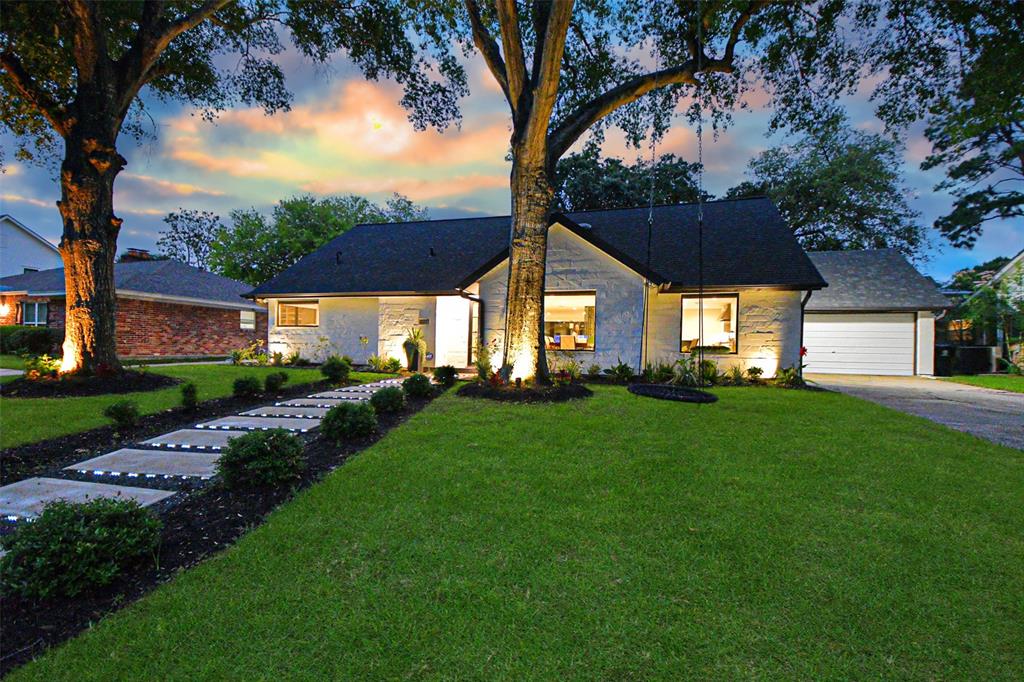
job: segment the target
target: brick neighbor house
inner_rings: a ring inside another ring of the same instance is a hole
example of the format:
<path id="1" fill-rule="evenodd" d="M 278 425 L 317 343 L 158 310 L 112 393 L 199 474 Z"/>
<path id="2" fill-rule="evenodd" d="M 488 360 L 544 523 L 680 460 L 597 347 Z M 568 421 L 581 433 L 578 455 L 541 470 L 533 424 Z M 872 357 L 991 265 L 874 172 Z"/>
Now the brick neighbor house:
<path id="1" fill-rule="evenodd" d="M 267 308 L 241 297 L 252 288 L 246 284 L 172 260 L 149 260 L 143 252 L 137 252 L 138 260 L 128 259 L 115 265 L 117 353 L 124 358 L 220 356 L 267 336 Z M 65 312 L 65 285 L 63 267 L 0 278 L 0 325 L 21 324 L 63 328 Z"/>

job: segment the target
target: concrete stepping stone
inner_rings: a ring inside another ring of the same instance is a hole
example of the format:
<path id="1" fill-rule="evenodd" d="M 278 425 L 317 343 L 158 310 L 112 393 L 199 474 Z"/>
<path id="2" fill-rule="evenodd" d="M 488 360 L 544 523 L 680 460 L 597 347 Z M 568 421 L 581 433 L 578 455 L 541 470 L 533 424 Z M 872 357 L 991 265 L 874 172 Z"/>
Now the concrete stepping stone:
<path id="1" fill-rule="evenodd" d="M 244 416 L 285 417 L 316 418 L 321 418 L 330 410 L 327 408 L 312 406 L 287 406 L 276 405 L 272 406 L 266 406 L 240 413 Z"/>
<path id="2" fill-rule="evenodd" d="M 136 478 L 140 477 L 153 478 L 160 476 L 167 477 L 196 478 L 206 479 L 214 475 L 219 454 L 206 453 L 174 452 L 124 448 L 94 458 L 65 467 L 65 469 L 93 475 L 124 476 L 128 478 Z"/>
<path id="3" fill-rule="evenodd" d="M 174 495 L 174 491 L 169 491 L 54 478 L 30 478 L 0 488 L 0 516 L 8 520 L 14 521 L 38 516 L 46 505 L 54 501 L 63 499 L 69 502 L 84 502 L 103 497 L 111 498 L 134 499 L 145 507 Z"/>
<path id="4" fill-rule="evenodd" d="M 187 429 L 181 429 L 143 441 L 145 445 L 170 448 L 180 448 L 217 451 L 225 447 L 230 439 L 244 435 L 246 431 L 226 431 Z"/>
<path id="5" fill-rule="evenodd" d="M 196 425 L 196 429 L 224 430 L 267 430 L 277 428 L 282 428 L 289 431 L 300 432 L 306 432 L 316 428 L 321 420 L 317 418 L 282 417 L 233 416 L 220 418 L 215 420 Z"/>
<path id="6" fill-rule="evenodd" d="M 311 395 L 307 397 L 314 398 L 339 398 L 344 399 L 353 396 L 359 396 L 370 397 L 383 387 L 378 388 L 364 389 L 341 389 L 333 391 L 328 391 Z"/>
<path id="7" fill-rule="evenodd" d="M 275 404 L 277 406 L 286 407 L 290 406 L 295 407 L 304 407 L 331 408 L 338 404 L 345 402 L 366 402 L 370 398 L 367 396 L 354 396 L 346 398 L 301 398 L 282 401 Z"/>

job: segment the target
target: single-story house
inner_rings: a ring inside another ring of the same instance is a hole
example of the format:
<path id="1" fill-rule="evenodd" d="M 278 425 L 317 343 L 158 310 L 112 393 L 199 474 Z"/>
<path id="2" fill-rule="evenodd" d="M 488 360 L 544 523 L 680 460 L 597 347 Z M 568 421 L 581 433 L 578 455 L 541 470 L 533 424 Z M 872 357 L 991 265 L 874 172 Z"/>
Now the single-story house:
<path id="1" fill-rule="evenodd" d="M 265 307 L 242 297 L 251 287 L 246 284 L 172 260 L 139 260 L 117 263 L 114 268 L 117 305 L 116 322 L 117 350 L 120 357 L 135 358 L 178 356 L 223 356 L 235 349 L 266 338 L 267 316 Z M 0 278 L 0 324 L 22 324 L 63 328 L 65 313 L 65 284 L 63 267 Z"/>
<path id="2" fill-rule="evenodd" d="M 554 214 L 549 232 L 543 340 L 549 356 L 574 356 L 585 368 L 593 364 L 606 368 L 621 361 L 639 369 L 647 362 L 672 361 L 700 346 L 721 365 L 761 366 L 766 375 L 800 362 L 804 302 L 826 284 L 769 199 L 754 198 L 704 203 L 704 306 L 699 305 L 697 205 L 655 206 L 650 231 L 647 207 Z M 361 364 L 374 354 L 404 359 L 402 343 L 411 327 L 419 327 L 427 338 L 427 365 L 470 366 L 477 342 L 493 345 L 500 359 L 504 335 L 510 217 L 503 216 L 355 226 L 248 294 L 269 307 L 268 349 L 318 359 L 330 352 L 347 354 Z"/>
<path id="3" fill-rule="evenodd" d="M 0 216 L 0 277 L 62 267 L 62 259 L 56 246 L 12 216 L 5 214 Z"/>
<path id="4" fill-rule="evenodd" d="M 877 250 L 812 252 L 807 255 L 830 286 L 813 295 L 805 308 L 804 335 L 806 373 L 817 373 L 889 375 L 931 375 L 934 371 L 935 316 L 952 305 L 932 280 L 919 273 L 900 252 L 892 249 Z"/>

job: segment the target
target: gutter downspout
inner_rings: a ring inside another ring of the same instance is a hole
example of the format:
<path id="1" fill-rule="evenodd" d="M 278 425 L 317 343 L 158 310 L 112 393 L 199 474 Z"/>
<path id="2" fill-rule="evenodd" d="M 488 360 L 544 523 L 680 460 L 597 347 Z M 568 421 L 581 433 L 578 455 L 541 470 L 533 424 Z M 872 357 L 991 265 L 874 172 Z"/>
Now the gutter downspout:
<path id="1" fill-rule="evenodd" d="M 805 309 L 806 305 L 813 294 L 813 290 L 808 290 L 803 298 L 801 302 L 801 310 L 800 329 L 799 342 L 801 351 L 804 347 L 804 335 L 805 313 Z M 802 380 L 803 378 L 803 365 L 802 356 L 798 359 L 799 375 Z"/>

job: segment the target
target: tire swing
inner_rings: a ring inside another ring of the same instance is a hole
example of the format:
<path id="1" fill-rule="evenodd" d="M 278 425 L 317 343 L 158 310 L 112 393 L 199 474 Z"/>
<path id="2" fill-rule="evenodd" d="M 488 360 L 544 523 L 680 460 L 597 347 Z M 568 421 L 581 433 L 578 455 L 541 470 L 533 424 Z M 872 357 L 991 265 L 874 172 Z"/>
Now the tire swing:
<path id="1" fill-rule="evenodd" d="M 668 384 L 649 384 L 633 383 L 628 386 L 628 391 L 639 396 L 665 400 L 702 404 L 715 403 L 718 399 L 717 395 L 705 391 L 703 367 L 704 363 L 703 337 L 704 313 L 703 211 L 703 148 L 702 112 L 698 93 L 697 105 L 698 121 L 697 130 L 698 150 L 697 219 L 698 301 L 698 328 L 697 365 L 698 387 L 694 388 Z M 656 141 L 655 131 L 652 126 L 651 147 L 650 187 L 645 282 L 645 295 L 652 283 L 650 279 L 655 189 Z M 642 350 L 646 352 L 647 325 L 642 332 Z M 700 69 L 701 54 L 697 53 L 698 73 Z M 700 38 L 701 22 L 698 18 L 698 38 Z M 700 17 L 700 0 L 698 0 L 698 17 Z"/>

